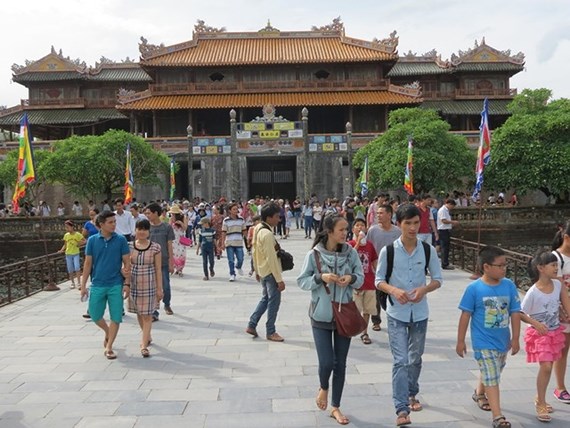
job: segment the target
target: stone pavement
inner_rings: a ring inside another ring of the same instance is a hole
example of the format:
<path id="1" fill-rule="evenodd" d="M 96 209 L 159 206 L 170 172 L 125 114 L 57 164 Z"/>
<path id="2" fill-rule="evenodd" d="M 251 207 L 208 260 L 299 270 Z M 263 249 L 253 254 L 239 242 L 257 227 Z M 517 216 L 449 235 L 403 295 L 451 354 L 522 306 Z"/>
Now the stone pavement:
<path id="1" fill-rule="evenodd" d="M 285 275 L 286 286 L 276 329 L 286 339 L 284 343 L 266 342 L 262 323 L 258 328 L 262 336 L 256 339 L 244 333 L 247 321 L 260 296 L 260 286 L 247 275 L 230 284 L 226 258 L 216 262 L 216 278 L 207 282 L 202 280 L 201 258 L 195 255 L 195 248 L 189 248 L 185 278 L 172 278 L 174 316 L 161 315 L 160 321 L 153 324 L 152 358 L 144 359 L 139 354 L 139 328 L 132 313 L 126 316 L 115 345 L 119 358 L 111 362 L 104 358 L 101 331 L 80 316 L 86 311 L 77 291 L 67 289 L 67 284 L 58 292 L 43 292 L 0 309 L 0 427 L 14 428 L 27 427 L 169 427 L 338 427 L 328 413 L 317 409 L 314 402 L 317 389 L 317 360 L 307 313 L 309 294 L 296 287 L 295 279 L 310 244 L 301 231 L 293 230 L 291 238 L 280 243 L 295 255 L 296 268 Z M 446 270 L 444 287 L 430 296 L 431 315 L 419 397 L 426 408 L 412 415 L 413 427 L 490 427 L 490 414 L 478 409 L 471 399 L 478 372 L 471 353 L 463 360 L 455 355 L 456 324 L 460 313 L 456 308 L 463 289 L 469 281 L 466 272 Z M 393 427 L 395 418 L 391 398 L 391 357 L 387 344 L 387 332 L 370 332 L 373 343 L 367 346 L 355 338 L 350 349 L 342 409 L 351 420 L 351 427 Z M 516 428 L 540 426 L 534 415 L 533 397 L 537 367 L 526 364 L 523 352 L 508 360 L 501 386 L 504 412 Z M 555 401 L 549 389 L 549 399 L 556 410 L 550 427 L 567 427 L 570 419 L 570 406 Z"/>

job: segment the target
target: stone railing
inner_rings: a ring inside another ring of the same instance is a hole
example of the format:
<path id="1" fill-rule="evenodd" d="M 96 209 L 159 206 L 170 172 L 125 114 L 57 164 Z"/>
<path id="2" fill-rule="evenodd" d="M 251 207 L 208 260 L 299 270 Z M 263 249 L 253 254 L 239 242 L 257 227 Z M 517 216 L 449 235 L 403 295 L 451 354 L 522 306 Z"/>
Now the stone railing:
<path id="1" fill-rule="evenodd" d="M 453 210 L 451 214 L 454 219 L 464 222 L 473 222 L 478 221 L 480 213 L 482 223 L 489 222 L 502 224 L 519 222 L 526 223 L 540 221 L 551 221 L 560 222 L 570 218 L 570 205 L 556 205 L 537 207 L 514 207 L 507 205 L 502 206 L 491 206 L 485 207 L 481 210 L 477 207 L 471 207 L 467 208 L 457 207 Z"/>

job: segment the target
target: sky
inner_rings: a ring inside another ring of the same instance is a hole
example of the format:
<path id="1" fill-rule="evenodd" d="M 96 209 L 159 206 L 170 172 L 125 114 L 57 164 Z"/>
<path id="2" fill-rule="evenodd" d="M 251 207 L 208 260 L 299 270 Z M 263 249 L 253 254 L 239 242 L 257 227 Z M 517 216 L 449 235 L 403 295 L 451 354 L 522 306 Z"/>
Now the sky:
<path id="1" fill-rule="evenodd" d="M 268 18 L 273 26 L 283 31 L 308 30 L 314 25 L 324 26 L 340 15 L 347 36 L 368 40 L 386 38 L 395 29 L 399 38 L 398 53 L 412 52 L 422 54 L 435 48 L 443 59 L 449 59 L 452 53 L 471 48 L 485 36 L 486 44 L 502 51 L 510 49 L 513 55 L 522 51 L 526 59 L 525 70 L 511 79 L 511 87 L 520 90 L 546 87 L 552 90 L 554 98 L 570 98 L 570 0 L 481 0 L 468 2 L 461 0 L 308 0 L 301 1 L 266 0 L 160 0 L 28 0 L 20 5 L 4 9 L 2 13 L 2 27 L 5 41 L 0 60 L 0 105 L 11 107 L 28 97 L 27 88 L 12 81 L 11 64 L 24 64 L 26 60 L 37 60 L 48 54 L 52 47 L 73 59 L 78 58 L 92 67 L 102 56 L 117 61 L 127 58 L 139 58 L 138 44 L 142 35 L 152 44 L 170 45 L 190 40 L 195 23 L 199 19 L 214 27 L 224 27 L 231 32 L 256 31 L 266 26 Z"/>

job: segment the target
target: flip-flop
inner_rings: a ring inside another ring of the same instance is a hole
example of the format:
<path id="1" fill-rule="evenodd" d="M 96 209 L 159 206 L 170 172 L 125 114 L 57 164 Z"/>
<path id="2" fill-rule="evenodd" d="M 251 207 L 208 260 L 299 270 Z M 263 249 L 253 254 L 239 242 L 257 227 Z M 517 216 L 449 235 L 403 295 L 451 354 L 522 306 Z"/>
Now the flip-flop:
<path id="1" fill-rule="evenodd" d="M 147 358 L 150 357 L 150 353 L 148 349 L 149 348 L 142 348 L 141 350 L 141 354 L 143 358 Z"/>
<path id="2" fill-rule="evenodd" d="M 344 415 L 342 413 L 339 408 L 335 408 L 331 410 L 330 417 L 336 420 L 336 422 L 342 425 L 346 425 L 350 423 L 350 420 Z"/>
<path id="3" fill-rule="evenodd" d="M 327 399 L 324 400 L 320 399 L 319 398 L 322 391 L 324 391 L 320 387 L 316 398 L 316 403 L 317 407 L 321 410 L 326 410 L 328 403 Z"/>
<path id="4" fill-rule="evenodd" d="M 373 324 L 372 330 L 377 331 L 381 331 L 381 327 L 380 324 Z"/>
<path id="5" fill-rule="evenodd" d="M 366 334 L 362 334 L 360 337 L 363 343 L 367 345 L 372 343 L 371 339 L 370 339 L 368 334 L 364 333 Z"/>
<path id="6" fill-rule="evenodd" d="M 116 359 L 117 357 L 115 353 L 111 350 L 109 351 L 105 350 L 104 355 L 107 359 L 112 360 Z"/>
<path id="7" fill-rule="evenodd" d="M 411 421 L 410 417 L 408 413 L 404 411 L 402 411 L 398 413 L 396 421 L 396 426 L 403 426 L 410 425 Z"/>
<path id="8" fill-rule="evenodd" d="M 416 397 L 409 397 L 409 404 L 411 411 L 417 412 L 422 410 L 424 408 L 423 407 L 419 400 L 416 399 Z"/>

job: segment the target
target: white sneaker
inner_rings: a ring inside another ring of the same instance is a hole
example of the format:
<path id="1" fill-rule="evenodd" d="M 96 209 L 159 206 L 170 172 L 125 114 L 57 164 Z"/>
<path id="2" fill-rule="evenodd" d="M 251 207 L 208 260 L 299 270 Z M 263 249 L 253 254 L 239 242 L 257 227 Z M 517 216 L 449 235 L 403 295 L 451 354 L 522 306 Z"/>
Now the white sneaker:
<path id="1" fill-rule="evenodd" d="M 243 276 L 244 274 L 243 270 L 240 268 L 238 268 L 237 271 L 240 276 Z"/>
<path id="2" fill-rule="evenodd" d="M 230 275 L 229 281 L 232 282 L 234 282 L 236 278 L 236 277 L 235 275 Z"/>
<path id="3" fill-rule="evenodd" d="M 75 289 L 75 287 L 76 287 L 74 283 L 70 284 L 69 288 L 70 286 L 70 289 Z"/>

